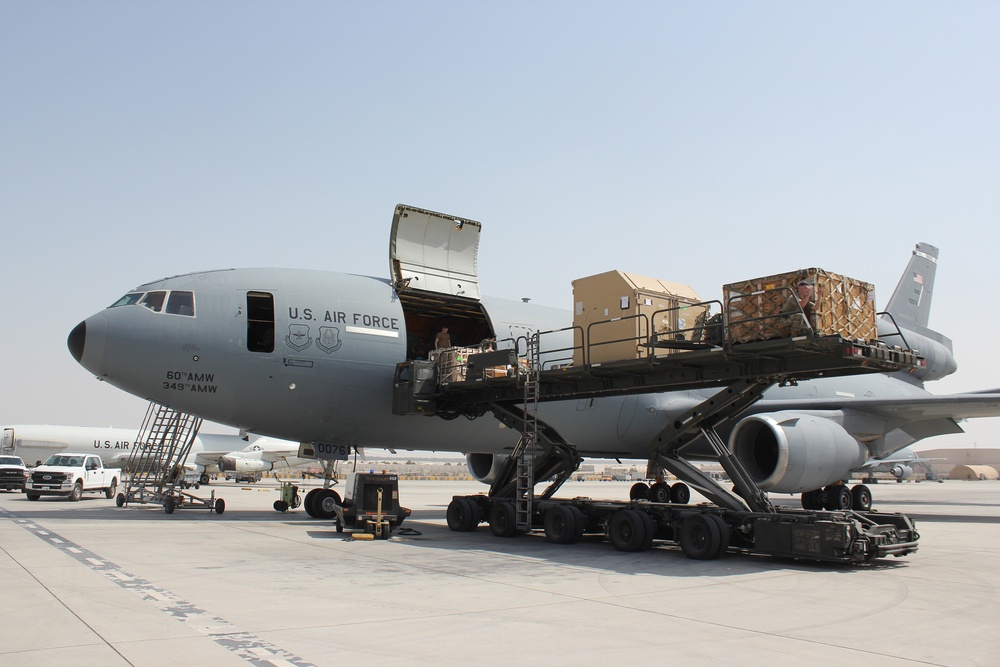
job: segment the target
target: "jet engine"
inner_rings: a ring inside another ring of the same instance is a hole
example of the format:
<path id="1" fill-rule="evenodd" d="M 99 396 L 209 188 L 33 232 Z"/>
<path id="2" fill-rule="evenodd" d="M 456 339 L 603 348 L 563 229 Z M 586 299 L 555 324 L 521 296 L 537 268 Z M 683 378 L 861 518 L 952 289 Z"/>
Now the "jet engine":
<path id="1" fill-rule="evenodd" d="M 838 424 L 829 419 L 810 415 L 783 411 L 753 415 L 743 419 L 734 427 L 729 440 L 729 448 L 762 490 L 783 493 L 795 493 L 816 490 L 848 477 L 849 471 L 860 466 L 868 457 L 868 450 Z"/>
<path id="2" fill-rule="evenodd" d="M 263 472 L 273 470 L 273 464 L 269 462 L 258 459 L 249 459 L 231 454 L 219 458 L 218 465 L 221 472 Z"/>
<path id="3" fill-rule="evenodd" d="M 905 480 L 911 478 L 914 472 L 911 466 L 903 464 L 895 464 L 889 469 L 892 476 L 899 480 Z"/>
<path id="4" fill-rule="evenodd" d="M 467 466 L 471 475 L 478 481 L 485 484 L 492 484 L 499 473 L 500 469 L 508 455 L 499 455 L 480 453 L 472 453 L 466 455 Z"/>

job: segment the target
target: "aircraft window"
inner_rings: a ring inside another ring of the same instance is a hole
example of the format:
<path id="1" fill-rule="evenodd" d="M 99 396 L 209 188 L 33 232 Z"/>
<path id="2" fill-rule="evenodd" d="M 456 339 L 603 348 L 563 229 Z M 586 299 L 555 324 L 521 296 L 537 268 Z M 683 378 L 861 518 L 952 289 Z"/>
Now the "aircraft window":
<path id="1" fill-rule="evenodd" d="M 275 321 L 273 295 L 269 293 L 255 292 L 247 292 L 247 349 L 252 352 L 274 352 L 274 333 Z"/>
<path id="2" fill-rule="evenodd" d="M 167 293 L 163 291 L 155 291 L 144 294 L 146 295 L 141 299 L 140 304 L 155 312 L 159 312 L 162 310 L 164 301 Z"/>
<path id="3" fill-rule="evenodd" d="M 127 294 L 108 307 L 111 308 L 136 304 L 142 297 L 144 293 L 142 292 L 135 292 Z"/>
<path id="4" fill-rule="evenodd" d="M 193 293 L 188 291 L 171 291 L 167 302 L 166 313 L 188 316 L 194 316 L 194 300 Z"/>

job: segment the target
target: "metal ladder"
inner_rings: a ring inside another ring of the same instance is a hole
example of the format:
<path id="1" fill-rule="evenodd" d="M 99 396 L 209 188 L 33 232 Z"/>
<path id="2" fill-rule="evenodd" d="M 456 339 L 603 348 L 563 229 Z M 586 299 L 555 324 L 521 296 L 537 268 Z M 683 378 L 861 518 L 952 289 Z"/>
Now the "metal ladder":
<path id="1" fill-rule="evenodd" d="M 184 479 L 184 465 L 203 419 L 176 410 L 172 408 L 151 402 L 126 465 L 130 475 L 126 496 L 128 501 L 137 500 L 144 503 L 147 493 L 156 501 L 163 502 Z"/>
<path id="2" fill-rule="evenodd" d="M 513 453 L 517 461 L 515 508 L 515 522 L 518 531 L 530 531 L 532 527 L 535 461 L 538 452 L 539 426 L 537 415 L 540 364 L 539 337 L 536 331 L 527 336 L 527 356 L 528 367 L 523 386 L 523 426 L 521 436 Z"/>

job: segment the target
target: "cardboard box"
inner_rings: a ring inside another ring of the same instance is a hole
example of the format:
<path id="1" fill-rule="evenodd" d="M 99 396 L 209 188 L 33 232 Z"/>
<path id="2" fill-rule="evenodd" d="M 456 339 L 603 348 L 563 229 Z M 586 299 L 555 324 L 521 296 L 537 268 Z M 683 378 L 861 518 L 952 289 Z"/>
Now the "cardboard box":
<path id="1" fill-rule="evenodd" d="M 816 268 L 811 268 L 723 285 L 724 302 L 727 309 L 731 340 L 736 343 L 792 337 L 809 333 L 812 328 L 818 336 L 838 335 L 847 339 L 871 342 L 877 339 L 874 286 L 870 283 Z M 807 328 L 802 312 L 793 304 L 789 309 L 785 306 L 796 293 L 798 282 L 803 279 L 810 279 L 814 286 L 814 315 Z"/>
<path id="2" fill-rule="evenodd" d="M 589 343 L 589 355 L 586 361 L 591 364 L 648 357 L 653 352 L 648 346 L 654 333 L 661 337 L 682 340 L 690 340 L 698 318 L 706 309 L 698 295 L 688 286 L 615 270 L 583 278 L 573 281 L 575 341 L 573 364 L 584 365 L 583 338 Z M 670 350 L 655 350 L 655 354 L 667 354 Z"/>

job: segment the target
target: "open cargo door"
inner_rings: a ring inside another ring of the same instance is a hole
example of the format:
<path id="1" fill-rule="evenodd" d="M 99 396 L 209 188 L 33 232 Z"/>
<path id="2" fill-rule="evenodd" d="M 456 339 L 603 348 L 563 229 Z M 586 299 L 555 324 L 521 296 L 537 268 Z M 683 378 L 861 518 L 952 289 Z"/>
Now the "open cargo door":
<path id="1" fill-rule="evenodd" d="M 412 359 L 425 358 L 432 347 L 436 332 L 447 326 L 453 346 L 477 345 L 485 339 L 496 337 L 482 305 L 477 272 L 477 257 L 481 226 L 479 222 L 398 204 L 393 217 L 390 241 L 390 263 L 391 279 L 404 311 L 407 335 L 407 356 Z"/>
<path id="2" fill-rule="evenodd" d="M 477 257 L 481 224 L 471 220 L 424 210 L 404 205 L 397 205 L 393 218 L 390 242 L 390 266 L 393 285 L 400 292 L 415 290 L 479 301 L 480 297 L 477 270 Z"/>

